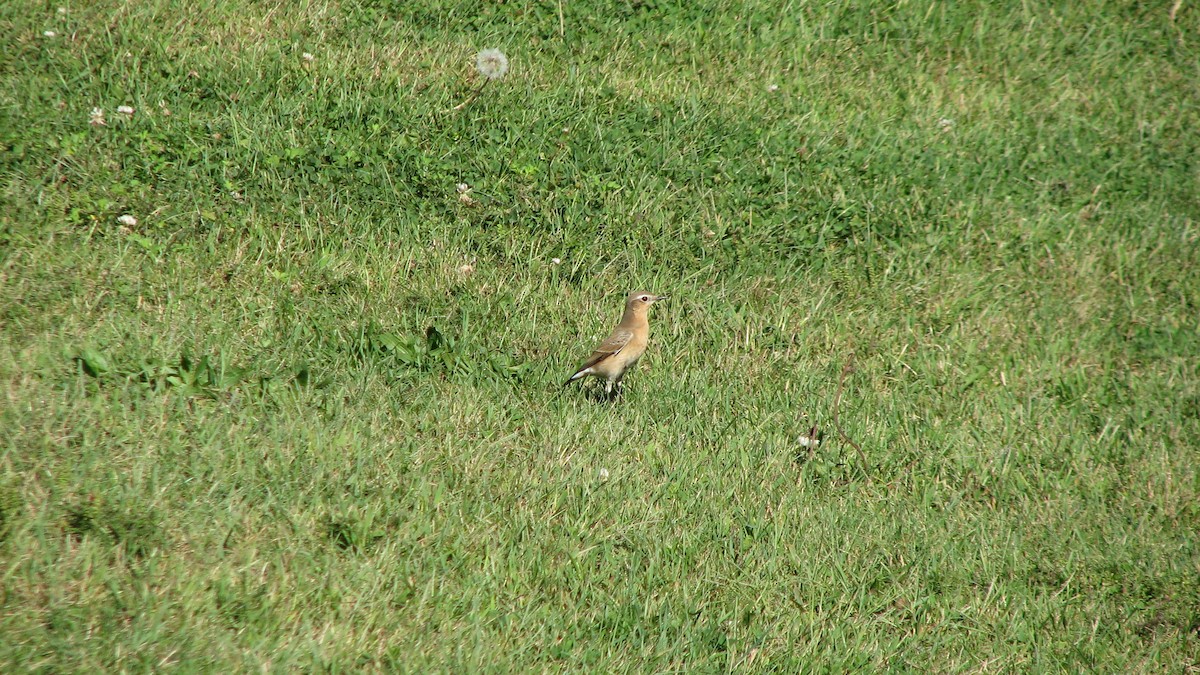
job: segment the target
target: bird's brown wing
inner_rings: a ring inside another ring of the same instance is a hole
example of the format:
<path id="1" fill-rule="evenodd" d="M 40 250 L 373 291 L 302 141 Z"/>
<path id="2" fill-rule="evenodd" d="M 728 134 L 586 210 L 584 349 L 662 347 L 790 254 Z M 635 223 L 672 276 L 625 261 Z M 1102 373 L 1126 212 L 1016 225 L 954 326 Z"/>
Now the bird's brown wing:
<path id="1" fill-rule="evenodd" d="M 617 329 L 610 335 L 576 371 L 576 374 L 595 366 L 606 359 L 618 354 L 630 341 L 633 336 L 633 332 L 626 329 Z"/>

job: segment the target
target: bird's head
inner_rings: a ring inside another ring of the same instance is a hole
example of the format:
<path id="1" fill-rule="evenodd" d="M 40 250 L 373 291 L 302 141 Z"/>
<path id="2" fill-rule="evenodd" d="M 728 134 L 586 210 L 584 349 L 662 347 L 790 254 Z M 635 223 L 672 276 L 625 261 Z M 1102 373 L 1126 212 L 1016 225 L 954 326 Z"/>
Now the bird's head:
<path id="1" fill-rule="evenodd" d="M 644 291 L 635 291 L 630 293 L 627 297 L 626 311 L 641 313 L 646 312 L 651 305 L 658 301 L 666 299 L 669 296 L 663 295 L 657 295 Z"/>

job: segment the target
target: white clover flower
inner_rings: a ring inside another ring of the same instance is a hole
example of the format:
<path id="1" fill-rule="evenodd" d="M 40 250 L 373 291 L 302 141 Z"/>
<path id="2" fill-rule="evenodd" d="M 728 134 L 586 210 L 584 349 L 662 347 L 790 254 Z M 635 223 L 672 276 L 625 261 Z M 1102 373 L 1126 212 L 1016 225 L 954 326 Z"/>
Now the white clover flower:
<path id="1" fill-rule="evenodd" d="M 315 57 L 312 53 L 306 52 L 302 54 L 302 59 L 306 62 L 310 62 L 314 61 Z"/>
<path id="2" fill-rule="evenodd" d="M 94 107 L 89 114 L 89 124 L 93 126 L 106 126 L 105 114 L 102 108 Z"/>
<path id="3" fill-rule="evenodd" d="M 128 214 L 124 214 L 117 218 L 117 222 L 125 226 L 132 227 L 137 225 L 138 221 L 134 216 Z"/>
<path id="4" fill-rule="evenodd" d="M 609 470 L 605 468 L 601 468 L 598 472 L 598 476 L 601 481 L 607 481 L 610 476 Z"/>
<path id="5" fill-rule="evenodd" d="M 553 265 L 561 265 L 562 261 L 561 258 L 554 257 L 551 261 Z"/>
<path id="6" fill-rule="evenodd" d="M 939 127 L 944 131 L 948 130 L 952 128 L 954 124 L 953 120 L 949 118 L 941 118 L 938 122 Z"/>
<path id="7" fill-rule="evenodd" d="M 475 267 L 471 263 L 466 263 L 458 268 L 458 272 L 463 275 L 470 275 L 475 271 Z"/>
<path id="8" fill-rule="evenodd" d="M 56 32 L 51 30 L 48 30 L 44 31 L 43 35 L 48 38 L 52 38 L 56 37 Z"/>
<path id="9" fill-rule="evenodd" d="M 122 105 L 117 108 L 117 112 L 121 114 L 129 115 L 133 115 L 135 111 L 133 107 L 126 105 Z"/>
<path id="10" fill-rule="evenodd" d="M 482 76 L 490 80 L 496 80 L 504 77 L 508 70 L 509 65 L 507 56 L 503 52 L 498 49 L 484 49 L 477 54 L 476 61 L 476 69 Z"/>
<path id="11" fill-rule="evenodd" d="M 463 204 L 467 206 L 472 206 L 478 203 L 470 194 L 471 188 L 467 183 L 458 183 L 456 186 L 456 190 L 458 194 L 458 200 Z"/>
<path id="12" fill-rule="evenodd" d="M 817 438 L 811 437 L 807 435 L 803 435 L 799 437 L 798 442 L 801 447 L 808 448 L 815 448 L 819 447 L 821 441 Z"/>
<path id="13" fill-rule="evenodd" d="M 776 84 L 772 84 L 768 86 L 768 91 L 773 93 L 778 91 L 780 86 Z"/>
<path id="14" fill-rule="evenodd" d="M 67 9 L 61 6 L 57 8 L 57 14 L 61 15 L 65 15 L 67 13 Z"/>

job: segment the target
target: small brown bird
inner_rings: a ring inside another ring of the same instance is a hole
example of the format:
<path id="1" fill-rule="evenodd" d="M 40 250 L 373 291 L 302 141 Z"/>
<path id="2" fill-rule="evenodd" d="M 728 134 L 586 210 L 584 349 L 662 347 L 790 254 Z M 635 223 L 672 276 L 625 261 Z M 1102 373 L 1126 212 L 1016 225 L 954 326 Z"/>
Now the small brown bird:
<path id="1" fill-rule="evenodd" d="M 615 387 L 620 388 L 622 378 L 637 362 L 646 350 L 649 332 L 648 311 L 652 304 L 668 297 L 653 294 L 643 291 L 634 291 L 628 295 L 625 309 L 621 321 L 612 333 L 576 371 L 563 386 L 588 375 L 606 379 L 606 394 L 611 395 Z"/>

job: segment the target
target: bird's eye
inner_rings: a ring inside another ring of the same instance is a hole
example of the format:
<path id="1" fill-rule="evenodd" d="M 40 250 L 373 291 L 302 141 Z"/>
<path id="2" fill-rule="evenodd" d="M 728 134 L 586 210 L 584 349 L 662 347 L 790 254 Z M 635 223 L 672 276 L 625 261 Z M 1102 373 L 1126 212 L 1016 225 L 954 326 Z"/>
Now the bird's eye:
<path id="1" fill-rule="evenodd" d="M 640 297 L 640 300 L 645 301 L 643 302 L 648 302 L 650 298 L 649 297 L 648 295 L 644 295 Z"/>

